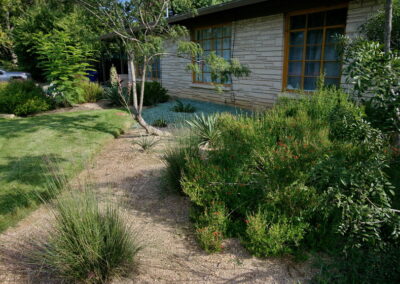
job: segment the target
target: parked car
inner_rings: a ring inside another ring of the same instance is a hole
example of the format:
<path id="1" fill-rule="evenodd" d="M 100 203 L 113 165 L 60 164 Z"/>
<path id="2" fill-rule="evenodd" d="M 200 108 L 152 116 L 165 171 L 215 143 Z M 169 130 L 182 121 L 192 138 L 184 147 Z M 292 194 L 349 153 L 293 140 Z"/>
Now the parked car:
<path id="1" fill-rule="evenodd" d="M 0 69 L 0 82 L 5 81 L 11 81 L 9 80 L 15 79 L 26 80 L 31 79 L 31 75 L 29 73 L 23 72 L 10 72 Z"/>

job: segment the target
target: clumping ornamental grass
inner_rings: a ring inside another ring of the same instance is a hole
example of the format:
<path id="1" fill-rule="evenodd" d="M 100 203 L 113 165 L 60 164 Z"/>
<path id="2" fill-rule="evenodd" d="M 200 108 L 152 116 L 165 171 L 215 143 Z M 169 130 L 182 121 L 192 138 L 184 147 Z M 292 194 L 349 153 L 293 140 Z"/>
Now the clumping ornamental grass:
<path id="1" fill-rule="evenodd" d="M 71 188 L 55 199 L 52 211 L 55 217 L 53 230 L 44 242 L 40 241 L 32 255 L 33 262 L 40 266 L 39 274 L 44 272 L 69 283 L 106 283 L 117 277 L 127 276 L 135 267 L 135 256 L 141 248 L 137 243 L 135 237 L 121 215 L 118 207 L 115 203 L 107 202 L 100 202 L 93 191 L 87 187 L 81 190 Z"/>

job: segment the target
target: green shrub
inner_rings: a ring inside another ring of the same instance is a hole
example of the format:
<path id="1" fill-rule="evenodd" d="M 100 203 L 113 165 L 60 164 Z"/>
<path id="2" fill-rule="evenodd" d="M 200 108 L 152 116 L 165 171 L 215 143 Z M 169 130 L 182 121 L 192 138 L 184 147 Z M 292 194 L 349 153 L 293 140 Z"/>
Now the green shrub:
<path id="1" fill-rule="evenodd" d="M 188 113 L 194 113 L 196 110 L 196 108 L 192 105 L 190 103 L 186 104 L 178 100 L 176 101 L 176 105 L 173 106 L 171 110 L 175 112 Z"/>
<path id="2" fill-rule="evenodd" d="M 0 113 L 11 113 L 16 115 L 23 116 L 49 110 L 54 107 L 53 101 L 44 94 L 43 90 L 32 81 L 26 81 L 14 80 L 8 83 L 4 83 L 0 84 Z"/>
<path id="3" fill-rule="evenodd" d="M 169 100 L 168 91 L 164 88 L 162 86 L 159 82 L 153 81 L 155 82 L 145 82 L 145 89 L 143 105 L 146 106 L 150 106 L 166 102 Z M 141 83 L 137 84 L 137 91 L 139 95 L 140 93 L 141 87 Z"/>
<path id="4" fill-rule="evenodd" d="M 84 80 L 79 83 L 79 88 L 83 89 L 82 90 L 82 94 L 84 102 L 95 102 L 103 98 L 104 94 L 104 90 L 102 86 L 97 83 L 91 82 Z"/>
<path id="5" fill-rule="evenodd" d="M 87 189 L 81 191 L 72 189 L 64 195 L 55 199 L 55 221 L 54 230 L 47 241 L 39 244 L 39 250 L 33 254 L 33 260 L 48 272 L 54 273 L 57 278 L 61 278 L 67 282 L 92 283 L 106 283 L 114 277 L 130 273 L 135 264 L 135 257 L 140 248 L 132 237 L 132 233 L 120 214 L 118 208 L 112 203 L 101 204 L 93 192 Z"/>
<path id="6" fill-rule="evenodd" d="M 193 146 L 193 143 L 190 138 L 186 138 L 178 140 L 175 146 L 169 148 L 163 156 L 164 163 L 166 164 L 166 169 L 164 178 L 167 186 L 170 189 L 177 192 L 182 193 L 181 181 L 183 176 L 184 171 L 186 167 L 186 162 L 187 158 L 197 151 Z"/>
<path id="7" fill-rule="evenodd" d="M 362 108 L 351 102 L 343 91 L 323 88 L 312 95 L 304 95 L 297 99 L 282 98 L 273 109 L 253 117 L 243 116 L 221 115 L 216 127 L 220 134 L 207 158 L 201 157 L 198 151 L 191 151 L 181 155 L 175 152 L 174 161 L 168 164 L 168 169 L 180 184 L 182 190 L 190 199 L 197 213 L 193 215 L 193 221 L 201 231 L 196 233 L 202 246 L 211 251 L 218 246 L 221 240 L 212 236 L 212 231 L 217 231 L 212 222 L 202 222 L 208 215 L 210 204 L 217 202 L 229 213 L 224 236 L 238 237 L 251 252 L 262 257 L 298 252 L 308 249 L 339 253 L 349 251 L 355 248 L 380 250 L 393 243 L 397 237 L 397 221 L 392 206 L 393 189 L 385 173 L 391 159 L 388 145 L 383 134 L 364 120 L 365 115 Z M 191 131 L 200 141 L 202 133 Z"/>
<path id="8" fill-rule="evenodd" d="M 201 247 L 206 251 L 210 253 L 214 252 L 218 252 L 223 249 L 222 242 L 227 229 L 228 219 L 226 209 L 223 204 L 216 201 L 214 201 L 202 212 L 197 212 L 198 215 L 194 217 L 196 224 L 196 236 L 198 240 Z M 192 218 L 196 213 L 192 214 Z"/>
<path id="9" fill-rule="evenodd" d="M 247 226 L 245 235 L 246 239 L 245 244 L 249 251 L 255 255 L 261 257 L 282 255 L 285 254 L 293 253 L 292 247 L 298 247 L 305 234 L 305 232 L 308 226 L 305 224 L 292 224 L 285 218 L 278 217 L 278 221 L 274 222 L 275 217 L 266 215 L 263 213 L 259 212 L 255 214 L 248 216 L 246 220 Z"/>
<path id="10" fill-rule="evenodd" d="M 112 106 L 125 106 L 130 100 L 130 96 L 128 88 L 116 85 L 111 85 L 113 86 L 107 87 L 104 90 L 104 98 L 108 100 Z"/>
<path id="11" fill-rule="evenodd" d="M 152 126 L 156 127 L 163 128 L 167 127 L 168 125 L 167 121 L 164 119 L 163 118 L 155 120 L 152 124 Z"/>

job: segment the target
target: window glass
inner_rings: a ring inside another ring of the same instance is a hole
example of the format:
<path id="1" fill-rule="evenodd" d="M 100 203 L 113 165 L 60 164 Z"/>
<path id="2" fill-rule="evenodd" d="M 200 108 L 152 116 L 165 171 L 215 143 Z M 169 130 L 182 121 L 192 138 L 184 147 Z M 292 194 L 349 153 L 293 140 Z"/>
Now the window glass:
<path id="1" fill-rule="evenodd" d="M 289 76 L 288 80 L 288 84 L 287 88 L 291 90 L 300 89 L 301 87 L 301 83 L 302 77 L 298 76 L 294 77 L 293 76 Z"/>
<path id="2" fill-rule="evenodd" d="M 323 73 L 326 75 L 325 82 L 330 85 L 339 85 L 341 74 L 341 59 L 336 47 L 337 39 L 336 35 L 340 34 L 344 34 L 347 15 L 347 9 L 339 9 L 299 15 L 289 17 L 288 48 L 286 78 L 286 88 L 291 90 L 298 89 L 302 89 L 310 91 L 315 90 L 319 76 Z"/>
<path id="3" fill-rule="evenodd" d="M 306 24 L 306 15 L 301 15 L 299 16 L 295 16 L 291 18 L 291 23 L 290 28 L 293 29 L 298 29 L 305 28 Z"/>
<path id="4" fill-rule="evenodd" d="M 212 52 L 215 52 L 215 54 L 222 57 L 227 60 L 231 59 L 231 26 L 220 26 L 218 27 L 206 28 L 195 30 L 195 34 L 194 38 L 200 45 L 204 50 L 204 55 L 207 56 Z M 202 83 L 209 83 L 213 82 L 211 74 L 211 70 L 209 66 L 201 62 L 201 74 L 196 74 L 194 77 L 195 82 Z M 229 81 L 223 83 L 230 84 L 232 79 L 227 80 Z M 219 83 L 221 82 L 215 81 L 213 83 Z M 202 59 L 197 58 L 198 62 Z"/>
<path id="5" fill-rule="evenodd" d="M 324 15 L 325 13 L 321 12 L 323 13 L 315 13 L 308 15 L 308 27 L 311 28 L 316 27 L 320 27 L 324 25 L 324 21 L 325 15 Z"/>
<path id="6" fill-rule="evenodd" d="M 302 71 L 302 66 L 303 66 L 302 62 L 290 62 L 289 65 L 289 75 L 297 75 L 297 76 L 301 75 Z"/>

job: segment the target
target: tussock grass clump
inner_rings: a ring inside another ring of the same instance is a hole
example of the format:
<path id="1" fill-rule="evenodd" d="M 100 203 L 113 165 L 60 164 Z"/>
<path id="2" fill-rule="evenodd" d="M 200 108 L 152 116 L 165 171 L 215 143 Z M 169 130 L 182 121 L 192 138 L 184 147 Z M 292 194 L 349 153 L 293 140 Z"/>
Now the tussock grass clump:
<path id="1" fill-rule="evenodd" d="M 81 191 L 70 190 L 54 201 L 55 224 L 52 232 L 47 240 L 35 247 L 39 248 L 32 256 L 33 261 L 41 265 L 41 269 L 69 282 L 96 283 L 106 283 L 112 278 L 128 274 L 135 266 L 135 257 L 140 248 L 133 237 L 130 229 L 123 219 L 116 205 L 108 202 L 101 204 L 93 192 L 89 188 Z"/>

